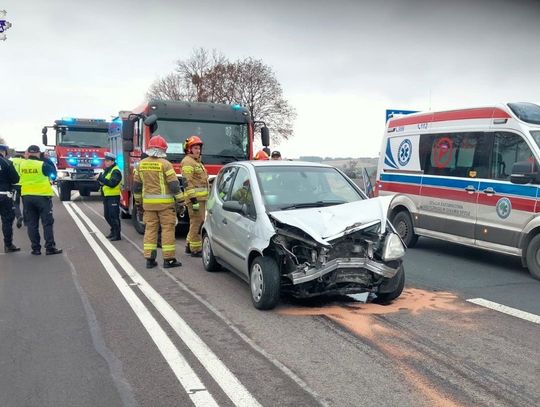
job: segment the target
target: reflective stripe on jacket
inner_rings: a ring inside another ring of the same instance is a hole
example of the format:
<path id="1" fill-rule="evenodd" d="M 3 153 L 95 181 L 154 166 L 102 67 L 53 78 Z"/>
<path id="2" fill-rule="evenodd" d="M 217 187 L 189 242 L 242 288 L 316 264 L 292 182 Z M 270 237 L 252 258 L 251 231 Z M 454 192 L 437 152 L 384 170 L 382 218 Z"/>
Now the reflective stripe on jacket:
<path id="1" fill-rule="evenodd" d="M 134 181 L 142 184 L 142 203 L 146 210 L 161 210 L 165 207 L 173 205 L 175 201 L 175 197 L 171 192 L 169 188 L 169 184 L 178 182 L 176 174 L 170 162 L 162 158 L 149 157 L 142 160 L 137 168 L 134 172 Z"/>
<path id="2" fill-rule="evenodd" d="M 209 188 L 207 172 L 202 162 L 190 155 L 186 155 L 182 161 L 181 165 L 182 167 L 182 174 L 184 181 L 184 194 L 186 201 L 196 198 L 197 200 L 206 201 L 208 198 Z"/>
<path id="3" fill-rule="evenodd" d="M 39 160 L 33 160 L 29 159 L 21 161 L 19 169 L 20 174 L 21 196 L 29 195 L 38 196 L 53 196 L 53 190 L 49 178 L 43 174 L 43 162 Z"/>

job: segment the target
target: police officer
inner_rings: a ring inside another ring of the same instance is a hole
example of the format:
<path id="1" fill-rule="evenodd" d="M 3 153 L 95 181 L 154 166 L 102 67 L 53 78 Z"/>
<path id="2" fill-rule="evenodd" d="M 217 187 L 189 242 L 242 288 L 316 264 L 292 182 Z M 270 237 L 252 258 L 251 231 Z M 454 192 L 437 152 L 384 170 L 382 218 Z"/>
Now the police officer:
<path id="1" fill-rule="evenodd" d="M 138 168 L 134 175 L 133 191 L 138 211 L 143 211 L 143 220 L 145 224 L 144 243 L 144 254 L 147 269 L 158 266 L 156 261 L 158 233 L 160 226 L 162 234 L 162 252 L 164 260 L 163 268 L 179 267 L 183 264 L 176 259 L 175 234 L 176 218 L 175 201 L 180 201 L 182 194 L 179 182 L 172 165 L 166 158 L 167 142 L 163 137 L 156 135 L 150 139 L 146 153 L 148 157 L 140 161 Z"/>
<path id="2" fill-rule="evenodd" d="M 106 151 L 104 159 L 106 168 L 103 173 L 102 173 L 97 177 L 97 181 L 101 184 L 101 192 L 103 197 L 104 211 L 104 216 L 110 227 L 110 232 L 107 238 L 112 241 L 116 241 L 121 240 L 120 203 L 120 192 L 121 188 L 122 174 L 115 161 L 117 157 L 112 153 Z"/>
<path id="3" fill-rule="evenodd" d="M 184 188 L 185 201 L 188 211 L 190 222 L 189 230 L 186 241 L 186 252 L 191 254 L 194 257 L 201 257 L 202 251 L 201 226 L 204 220 L 205 212 L 205 205 L 208 198 L 209 185 L 207 172 L 201 160 L 203 141 L 197 136 L 191 136 L 184 142 L 184 151 L 186 155 L 181 163 Z"/>
<path id="4" fill-rule="evenodd" d="M 21 189 L 20 182 L 14 185 L 14 199 L 13 197 L 14 205 L 14 209 L 16 220 L 16 224 L 17 228 L 21 228 L 23 223 L 23 218 L 21 210 Z M 17 173 L 19 173 L 20 163 L 24 159 L 23 154 L 17 153 L 12 157 L 10 158 Z"/>
<path id="5" fill-rule="evenodd" d="M 27 159 L 20 163 L 20 172 L 21 194 L 23 202 L 23 208 L 25 221 L 32 249 L 31 253 L 34 255 L 41 255 L 41 248 L 39 228 L 39 224 L 40 218 L 42 223 L 45 243 L 46 255 L 52 255 L 62 253 L 62 249 L 57 249 L 54 238 L 53 227 L 54 222 L 52 200 L 53 192 L 50 179 L 56 179 L 56 169 L 53 163 L 49 160 L 45 158 L 41 158 L 40 148 L 36 145 L 30 145 L 27 150 Z"/>
<path id="6" fill-rule="evenodd" d="M 4 249 L 6 253 L 19 251 L 21 249 L 13 244 L 13 222 L 15 217 L 13 209 L 13 202 L 12 197 L 14 186 L 19 180 L 19 175 L 11 162 L 7 158 L 8 146 L 0 143 L 0 217 L 2 224 L 2 229 L 4 240 Z"/>

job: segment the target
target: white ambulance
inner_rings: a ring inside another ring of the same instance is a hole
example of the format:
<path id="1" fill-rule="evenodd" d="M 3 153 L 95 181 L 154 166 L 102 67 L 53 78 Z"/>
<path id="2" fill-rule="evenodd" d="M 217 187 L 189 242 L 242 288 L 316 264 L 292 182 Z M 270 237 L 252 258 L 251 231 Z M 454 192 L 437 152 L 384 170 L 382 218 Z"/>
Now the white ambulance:
<path id="1" fill-rule="evenodd" d="M 415 244 L 419 236 L 426 236 L 521 257 L 523 263 L 535 278 L 540 279 L 540 165 L 540 106 L 530 103 L 509 103 L 488 107 L 436 112 L 427 112 L 392 118 L 387 123 L 378 166 L 375 193 L 380 196 L 394 195 L 389 217 L 409 248 Z"/>

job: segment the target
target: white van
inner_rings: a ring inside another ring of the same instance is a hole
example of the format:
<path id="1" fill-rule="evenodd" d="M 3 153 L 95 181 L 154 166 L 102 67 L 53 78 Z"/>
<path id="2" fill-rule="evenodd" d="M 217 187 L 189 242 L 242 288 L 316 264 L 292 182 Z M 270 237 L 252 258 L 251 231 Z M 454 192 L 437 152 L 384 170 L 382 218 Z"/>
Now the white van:
<path id="1" fill-rule="evenodd" d="M 375 195 L 394 195 L 389 216 L 407 246 L 412 247 L 421 235 L 522 257 L 523 263 L 535 278 L 540 279 L 540 172 L 540 106 L 530 103 L 509 103 L 488 107 L 436 112 L 427 112 L 392 118 L 387 123 L 378 166 Z"/>

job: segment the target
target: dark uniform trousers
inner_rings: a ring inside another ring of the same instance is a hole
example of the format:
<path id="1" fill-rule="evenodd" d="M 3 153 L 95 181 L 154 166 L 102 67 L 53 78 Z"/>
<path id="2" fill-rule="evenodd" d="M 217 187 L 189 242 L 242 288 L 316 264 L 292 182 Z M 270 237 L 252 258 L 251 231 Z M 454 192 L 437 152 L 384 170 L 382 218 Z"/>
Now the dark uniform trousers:
<path id="1" fill-rule="evenodd" d="M 27 195 L 22 197 L 23 203 L 24 218 L 27 226 L 28 235 L 31 242 L 32 250 L 37 251 L 41 250 L 39 227 L 39 219 L 42 222 L 46 249 L 54 249 L 56 246 L 54 239 L 53 226 L 54 223 L 52 198 L 47 196 L 37 196 Z"/>
<path id="2" fill-rule="evenodd" d="M 104 216 L 110 227 L 110 232 L 112 237 L 119 238 L 121 237 L 120 209 L 119 202 L 120 204 L 120 196 L 107 196 L 103 198 L 104 210 Z"/>
<path id="3" fill-rule="evenodd" d="M 0 214 L 2 225 L 2 230 L 4 238 L 4 246 L 11 246 L 13 237 L 13 223 L 15 216 L 13 209 L 13 199 L 5 195 L 0 193 Z"/>

